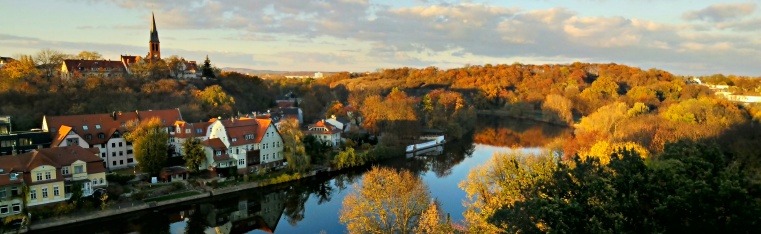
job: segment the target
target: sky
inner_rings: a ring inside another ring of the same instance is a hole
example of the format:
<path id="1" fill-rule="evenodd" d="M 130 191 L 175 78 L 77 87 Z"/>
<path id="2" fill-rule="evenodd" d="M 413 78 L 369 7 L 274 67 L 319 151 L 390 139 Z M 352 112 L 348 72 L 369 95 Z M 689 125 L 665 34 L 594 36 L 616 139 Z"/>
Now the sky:
<path id="1" fill-rule="evenodd" d="M 645 69 L 657 68 L 681 75 L 735 74 L 761 77 L 761 1 L 639 0 L 402 0 L 174 0 L 152 1 L 120 0 L 0 0 L 0 14 L 5 19 L 0 34 L 0 57 L 34 53 L 46 48 L 73 54 L 83 51 L 98 51 L 107 59 L 118 60 L 120 54 L 147 55 L 151 16 L 154 12 L 161 43 L 162 57 L 174 55 L 201 62 L 208 55 L 214 66 L 270 70 L 297 71 L 373 71 L 384 68 L 436 66 L 443 69 L 486 64 L 566 64 L 580 62 L 625 64 Z"/>

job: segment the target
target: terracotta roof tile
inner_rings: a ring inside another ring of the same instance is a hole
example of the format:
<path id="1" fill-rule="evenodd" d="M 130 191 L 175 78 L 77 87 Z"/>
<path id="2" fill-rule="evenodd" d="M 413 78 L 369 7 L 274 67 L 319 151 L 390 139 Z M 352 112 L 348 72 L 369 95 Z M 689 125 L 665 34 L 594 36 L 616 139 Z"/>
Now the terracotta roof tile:
<path id="1" fill-rule="evenodd" d="M 113 112 L 110 114 L 92 114 L 80 115 L 58 116 L 44 116 L 47 123 L 47 128 L 56 139 L 60 137 L 57 132 L 53 132 L 52 129 L 58 129 L 62 126 L 70 126 L 72 130 L 91 145 L 106 143 L 113 135 L 117 131 L 122 134 L 126 132 L 126 124 L 131 121 L 148 119 L 153 117 L 157 117 L 163 120 L 165 127 L 171 127 L 174 122 L 181 119 L 181 115 L 178 109 L 169 109 L 165 110 L 146 111 L 126 112 Z M 99 134 L 104 134 L 103 138 L 99 138 Z"/>
<path id="2" fill-rule="evenodd" d="M 208 139 L 202 142 L 202 145 L 209 147 L 215 150 L 221 150 L 226 151 L 227 149 L 227 148 L 223 142 L 218 138 L 211 138 L 213 139 Z"/>
<path id="3" fill-rule="evenodd" d="M 106 69 L 111 72 L 121 72 L 125 71 L 124 65 L 121 61 L 99 60 L 88 60 L 76 59 L 68 60 L 68 59 L 63 62 L 69 72 L 78 71 L 92 72 L 101 69 Z"/>

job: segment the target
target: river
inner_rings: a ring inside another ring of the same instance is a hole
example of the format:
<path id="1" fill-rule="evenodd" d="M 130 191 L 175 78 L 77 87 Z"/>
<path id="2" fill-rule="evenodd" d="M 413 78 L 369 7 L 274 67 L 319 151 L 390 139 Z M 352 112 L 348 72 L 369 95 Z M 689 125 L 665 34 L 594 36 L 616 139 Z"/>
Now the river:
<path id="1" fill-rule="evenodd" d="M 42 231 L 54 233 L 268 233 L 345 233 L 345 226 L 339 222 L 339 212 L 344 197 L 352 191 L 352 186 L 360 182 L 363 174 L 370 167 L 364 167 L 332 174 L 325 174 L 299 181 L 250 190 L 166 207 L 155 210 L 139 212 L 61 227 Z M 541 151 L 545 145 L 556 139 L 563 139 L 571 133 L 569 129 L 532 121 L 486 117 L 479 117 L 479 121 L 474 131 L 462 140 L 450 142 L 444 145 L 442 155 L 410 158 L 400 158 L 378 163 L 379 166 L 407 169 L 421 176 L 430 189 L 432 197 L 438 199 L 444 212 L 449 214 L 454 222 L 462 222 L 464 208 L 462 204 L 466 197 L 465 192 L 457 186 L 466 178 L 470 170 L 485 163 L 497 152 L 516 150 L 535 152 Z"/>

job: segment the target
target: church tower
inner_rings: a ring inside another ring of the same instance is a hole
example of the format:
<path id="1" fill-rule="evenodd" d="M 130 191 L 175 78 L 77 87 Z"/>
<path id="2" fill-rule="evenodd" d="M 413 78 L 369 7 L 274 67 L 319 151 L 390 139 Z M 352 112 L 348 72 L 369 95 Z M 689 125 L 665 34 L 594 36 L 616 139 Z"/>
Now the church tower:
<path id="1" fill-rule="evenodd" d="M 152 25 L 150 33 L 149 50 L 148 58 L 150 62 L 151 61 L 155 59 L 160 59 L 161 57 L 160 49 L 160 45 L 158 33 L 156 28 L 155 17 L 152 12 L 152 19 L 153 17 Z"/>

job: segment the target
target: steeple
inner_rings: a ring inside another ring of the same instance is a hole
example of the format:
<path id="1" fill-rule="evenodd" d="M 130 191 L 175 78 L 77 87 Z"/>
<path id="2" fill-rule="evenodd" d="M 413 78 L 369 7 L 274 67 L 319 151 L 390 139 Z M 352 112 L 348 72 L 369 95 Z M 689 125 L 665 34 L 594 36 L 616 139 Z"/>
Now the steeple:
<path id="1" fill-rule="evenodd" d="M 149 53 L 147 57 L 149 60 L 147 61 L 154 61 L 154 59 L 159 59 L 161 58 L 159 37 L 158 34 L 156 27 L 155 16 L 152 11 L 152 24 L 150 34 L 149 49 Z"/>
<path id="2" fill-rule="evenodd" d="M 152 11 L 152 25 L 150 33 L 150 42 L 154 42 L 159 43 L 159 39 L 158 34 L 156 27 L 155 17 Z"/>

